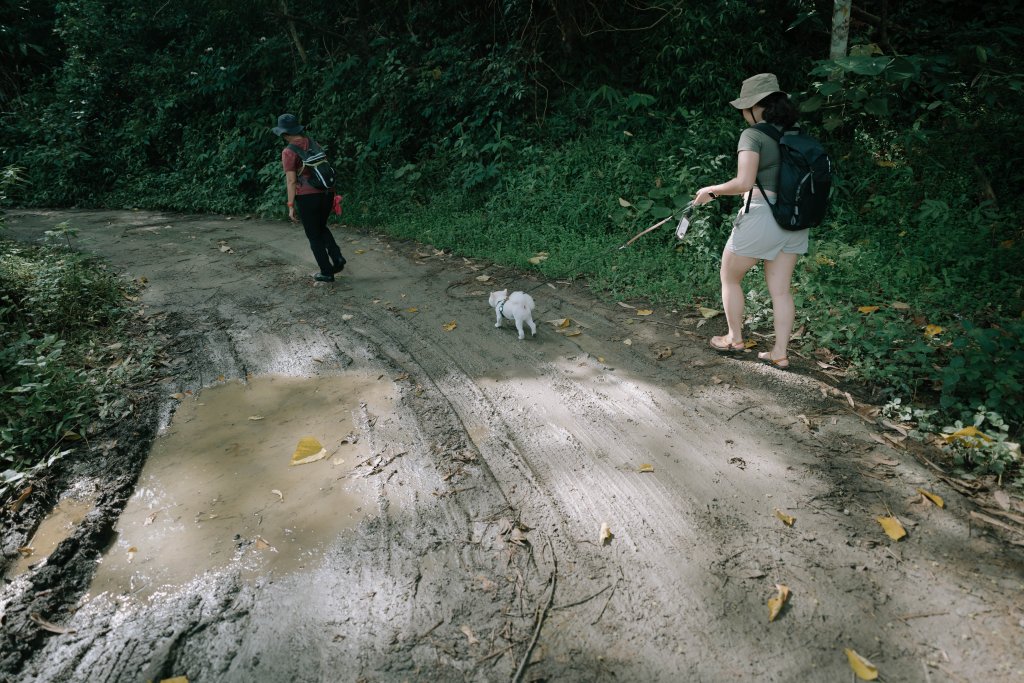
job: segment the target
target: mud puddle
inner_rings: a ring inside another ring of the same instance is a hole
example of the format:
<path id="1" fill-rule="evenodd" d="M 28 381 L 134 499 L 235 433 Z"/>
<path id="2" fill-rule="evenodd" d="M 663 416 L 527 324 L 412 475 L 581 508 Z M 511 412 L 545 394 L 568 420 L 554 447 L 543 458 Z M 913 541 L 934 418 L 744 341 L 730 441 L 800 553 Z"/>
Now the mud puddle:
<path id="1" fill-rule="evenodd" d="M 168 428 L 155 442 L 134 493 L 118 521 L 116 540 L 101 559 L 89 593 L 141 598 L 187 584 L 207 572 L 237 566 L 245 576 L 281 575 L 311 566 L 339 531 L 356 525 L 372 502 L 370 485 L 346 476 L 354 466 L 372 454 L 363 428 L 366 415 L 387 416 L 396 397 L 392 383 L 364 373 L 350 372 L 338 376 L 304 379 L 276 376 L 254 377 L 247 382 L 233 381 L 204 389 L 198 396 L 182 399 Z M 327 456 L 314 462 L 292 466 L 292 456 L 300 440 L 311 436 L 323 445 Z"/>
<path id="2" fill-rule="evenodd" d="M 19 550 L 20 555 L 17 561 L 8 568 L 5 578 L 12 579 L 44 561 L 62 540 L 70 536 L 76 527 L 92 509 L 98 496 L 94 484 L 83 484 L 61 499 L 47 517 L 42 521 L 28 544 Z"/>

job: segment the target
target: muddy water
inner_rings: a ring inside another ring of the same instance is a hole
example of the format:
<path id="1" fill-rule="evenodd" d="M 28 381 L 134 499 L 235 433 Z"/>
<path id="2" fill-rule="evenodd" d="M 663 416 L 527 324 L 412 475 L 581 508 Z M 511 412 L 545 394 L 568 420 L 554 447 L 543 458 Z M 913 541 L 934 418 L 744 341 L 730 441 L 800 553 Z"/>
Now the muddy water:
<path id="1" fill-rule="evenodd" d="M 155 442 L 136 489 L 117 525 L 117 538 L 100 562 L 90 592 L 142 597 L 188 583 L 205 572 L 238 565 L 246 576 L 288 573 L 311 565 L 340 530 L 354 526 L 372 501 L 370 486 L 345 475 L 357 464 L 372 455 L 362 427 L 365 413 L 380 418 L 391 412 L 395 395 L 390 380 L 351 371 L 340 376 L 302 379 L 277 376 L 259 377 L 210 387 L 180 403 L 167 430 Z M 312 436 L 325 446 L 327 456 L 315 462 L 293 466 L 290 461 L 299 441 Z"/>
<path id="2" fill-rule="evenodd" d="M 70 495 L 60 500 L 51 512 L 42 522 L 16 562 L 11 566 L 6 574 L 7 578 L 12 578 L 21 574 L 33 566 L 45 560 L 61 541 L 70 536 L 75 527 L 84 519 L 86 514 L 92 509 L 97 496 L 95 492 L 73 491 Z"/>

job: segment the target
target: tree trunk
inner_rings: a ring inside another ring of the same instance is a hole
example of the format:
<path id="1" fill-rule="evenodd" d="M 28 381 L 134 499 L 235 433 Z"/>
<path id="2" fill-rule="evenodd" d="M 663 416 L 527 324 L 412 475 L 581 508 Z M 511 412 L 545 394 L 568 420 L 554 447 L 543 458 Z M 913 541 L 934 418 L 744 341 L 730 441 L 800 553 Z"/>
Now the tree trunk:
<path id="1" fill-rule="evenodd" d="M 852 0 L 835 0 L 834 5 L 830 50 L 829 58 L 833 60 L 846 56 L 848 45 L 850 20 Z"/>

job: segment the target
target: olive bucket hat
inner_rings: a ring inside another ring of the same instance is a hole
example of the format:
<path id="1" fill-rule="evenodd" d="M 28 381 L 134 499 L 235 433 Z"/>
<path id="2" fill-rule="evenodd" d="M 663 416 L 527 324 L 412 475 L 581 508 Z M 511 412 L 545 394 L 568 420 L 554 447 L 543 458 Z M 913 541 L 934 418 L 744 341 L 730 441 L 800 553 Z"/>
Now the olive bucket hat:
<path id="1" fill-rule="evenodd" d="M 278 116 L 278 125 L 271 131 L 276 135 L 280 135 L 284 134 L 295 135 L 303 131 L 304 127 L 300 125 L 296 116 L 292 114 L 286 113 Z"/>
<path id="2" fill-rule="evenodd" d="M 765 98 L 775 93 L 785 93 L 780 89 L 776 75 L 769 73 L 763 73 L 752 76 L 743 81 L 739 98 L 729 103 L 738 109 L 749 109 Z"/>

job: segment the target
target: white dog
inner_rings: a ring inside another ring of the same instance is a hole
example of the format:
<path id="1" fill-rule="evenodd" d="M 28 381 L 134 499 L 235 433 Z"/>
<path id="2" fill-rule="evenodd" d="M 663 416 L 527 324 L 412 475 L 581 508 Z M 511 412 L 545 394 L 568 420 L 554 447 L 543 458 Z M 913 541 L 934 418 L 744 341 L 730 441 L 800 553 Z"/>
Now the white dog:
<path id="1" fill-rule="evenodd" d="M 515 292 L 509 295 L 507 289 L 493 292 L 489 295 L 489 305 L 495 308 L 496 314 L 496 329 L 501 327 L 503 317 L 515 321 L 519 339 L 524 339 L 524 323 L 530 328 L 532 337 L 536 335 L 536 326 L 532 318 L 532 311 L 535 305 L 532 297 L 520 291 Z"/>

